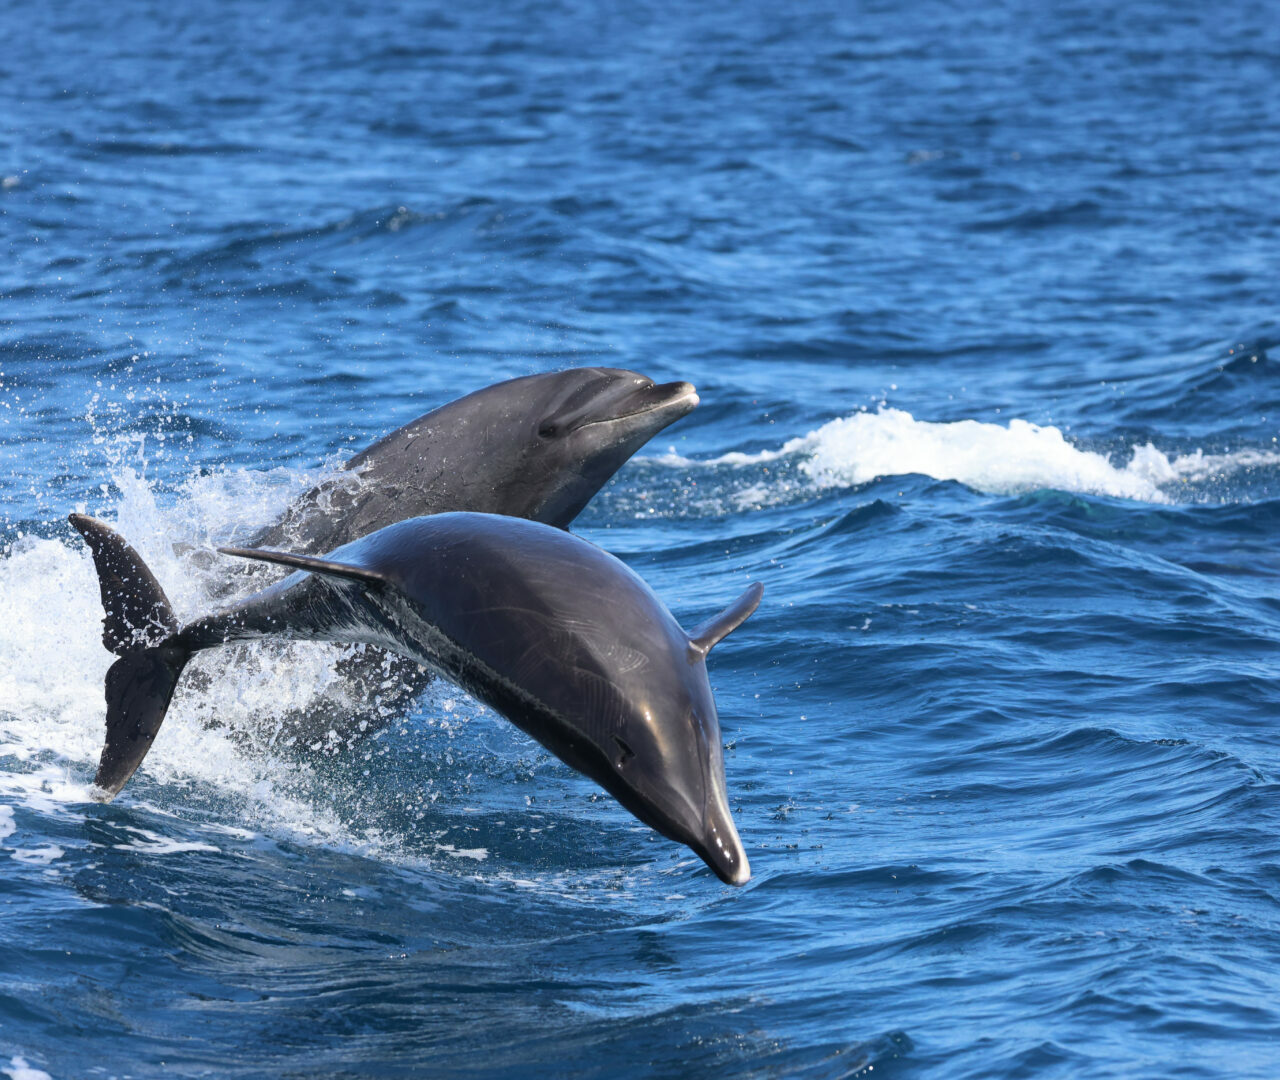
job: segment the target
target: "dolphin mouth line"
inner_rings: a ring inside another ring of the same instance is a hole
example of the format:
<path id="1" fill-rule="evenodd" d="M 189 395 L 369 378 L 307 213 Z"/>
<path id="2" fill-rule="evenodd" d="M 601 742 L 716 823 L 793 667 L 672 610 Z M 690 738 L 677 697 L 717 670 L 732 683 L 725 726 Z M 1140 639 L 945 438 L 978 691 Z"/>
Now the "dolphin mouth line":
<path id="1" fill-rule="evenodd" d="M 663 411 L 687 402 L 690 411 L 700 403 L 700 398 L 696 389 L 691 386 L 689 389 L 672 398 L 620 415 L 590 422 L 581 426 L 578 430 L 583 430 L 587 428 L 604 424 L 611 424 Z"/>

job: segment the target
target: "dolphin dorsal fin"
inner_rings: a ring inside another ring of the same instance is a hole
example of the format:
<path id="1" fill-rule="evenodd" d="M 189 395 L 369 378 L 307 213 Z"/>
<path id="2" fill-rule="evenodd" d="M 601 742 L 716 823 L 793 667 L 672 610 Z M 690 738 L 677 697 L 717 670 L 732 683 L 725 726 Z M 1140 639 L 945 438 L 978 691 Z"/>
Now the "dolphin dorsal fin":
<path id="1" fill-rule="evenodd" d="M 736 601 L 724 610 L 695 627 L 689 634 L 691 655 L 695 659 L 703 658 L 720 641 L 745 621 L 757 608 L 763 594 L 763 585 L 757 581 L 751 585 Z"/>
<path id="2" fill-rule="evenodd" d="M 267 550 L 230 547 L 219 547 L 218 552 L 228 555 L 284 565 L 292 568 L 325 576 L 357 581 L 367 585 L 384 585 L 391 580 L 386 574 L 362 567 L 309 556 Z"/>

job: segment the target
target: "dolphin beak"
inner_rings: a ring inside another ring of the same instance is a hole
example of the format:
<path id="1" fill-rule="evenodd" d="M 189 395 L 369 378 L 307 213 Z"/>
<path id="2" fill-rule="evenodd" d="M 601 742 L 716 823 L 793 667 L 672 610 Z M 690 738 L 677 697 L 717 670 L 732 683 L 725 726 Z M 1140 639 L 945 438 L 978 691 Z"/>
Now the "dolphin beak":
<path id="1" fill-rule="evenodd" d="M 649 391 L 656 400 L 655 404 L 645 411 L 662 412 L 669 415 L 663 426 L 683 417 L 699 405 L 700 399 L 695 388 L 691 383 L 680 381 L 665 384 L 655 385 Z"/>
<path id="2" fill-rule="evenodd" d="M 700 402 L 695 386 L 684 381 L 661 384 L 654 384 L 646 380 L 646 384 L 635 389 L 620 404 L 621 410 L 615 415 L 583 425 L 586 429 L 601 424 L 618 428 L 630 437 L 640 436 L 640 441 L 635 444 L 637 448 L 664 428 L 691 412 Z"/>
<path id="3" fill-rule="evenodd" d="M 737 886 L 745 884 L 751 876 L 750 865 L 728 807 L 723 791 L 714 794 L 710 800 L 704 816 L 702 841 L 693 848 L 722 881 Z"/>

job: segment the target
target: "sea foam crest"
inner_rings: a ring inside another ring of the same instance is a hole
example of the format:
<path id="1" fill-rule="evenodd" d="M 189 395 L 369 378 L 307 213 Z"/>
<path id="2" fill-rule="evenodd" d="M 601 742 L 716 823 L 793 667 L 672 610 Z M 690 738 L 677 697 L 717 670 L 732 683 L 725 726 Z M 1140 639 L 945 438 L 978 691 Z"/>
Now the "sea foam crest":
<path id="1" fill-rule="evenodd" d="M 816 488 L 862 484 L 887 476 L 919 474 L 942 480 L 953 480 L 988 494 L 1014 494 L 1042 488 L 1162 503 L 1178 501 L 1175 486 L 1210 480 L 1252 467 L 1280 465 L 1280 452 L 1252 449 L 1220 454 L 1194 453 L 1170 456 L 1149 443 L 1132 447 L 1129 462 L 1118 467 L 1107 454 L 1078 448 L 1056 427 L 1013 418 L 1007 425 L 971 420 L 932 422 L 918 420 L 904 410 L 885 408 L 877 412 L 861 412 L 832 421 L 775 449 L 752 453 L 733 452 L 698 462 L 672 454 L 659 459 L 671 465 L 758 465 L 783 460 L 797 460 L 799 472 Z M 758 502 L 760 493 L 751 488 L 740 501 Z"/>

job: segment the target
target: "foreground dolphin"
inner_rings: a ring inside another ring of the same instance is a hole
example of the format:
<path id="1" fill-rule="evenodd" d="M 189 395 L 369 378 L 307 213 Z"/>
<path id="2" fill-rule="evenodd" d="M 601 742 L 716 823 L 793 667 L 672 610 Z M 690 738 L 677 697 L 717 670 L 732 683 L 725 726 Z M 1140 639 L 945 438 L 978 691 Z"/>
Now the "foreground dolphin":
<path id="1" fill-rule="evenodd" d="M 520 516 L 566 529 L 595 494 L 643 444 L 698 405 L 698 394 L 689 382 L 658 383 L 635 372 L 617 368 L 587 367 L 519 377 L 488 386 L 433 410 L 380 439 L 345 463 L 341 471 L 298 497 L 275 523 L 252 534 L 244 543 L 253 547 L 284 547 L 296 552 L 323 553 L 401 520 L 443 512 L 469 511 Z M 426 676 L 413 664 L 396 661 L 377 649 L 339 663 L 346 697 L 377 699 L 381 708 L 352 717 L 320 703 L 305 720 L 294 717 L 289 726 L 307 742 L 334 728 L 349 738 L 381 726 L 386 713 L 411 699 L 425 686 Z M 214 590 L 224 600 L 236 589 L 237 582 L 230 576 Z"/>
<path id="2" fill-rule="evenodd" d="M 342 473 L 317 485 L 294 502 L 278 521 L 251 536 L 248 546 L 286 546 L 295 551 L 322 553 L 401 520 L 442 512 L 467 511 L 520 516 L 565 529 L 613 474 L 654 435 L 692 410 L 700 399 L 687 381 L 659 385 L 630 370 L 591 367 L 526 376 L 494 384 L 442 406 L 387 435 L 345 463 Z"/>
<path id="3" fill-rule="evenodd" d="M 162 589 L 136 552 L 108 526 L 79 514 L 69 518 L 92 548 L 105 608 L 103 644 L 120 657 L 106 675 L 107 737 L 95 780 L 107 800 L 116 795 L 142 761 L 159 729 L 183 668 L 194 653 L 232 641 L 266 637 L 363 642 L 389 649 L 428 667 L 484 701 L 574 768 L 597 782 L 646 825 L 694 850 L 724 882 L 743 884 L 751 871 L 727 805 L 719 722 L 704 663 L 709 650 L 757 609 L 763 589 L 755 583 L 730 607 L 687 634 L 639 576 L 610 554 L 566 532 L 527 520 L 475 513 L 446 513 L 394 524 L 322 557 L 225 547 L 224 553 L 281 564 L 301 570 L 226 610 L 179 627 Z"/>

